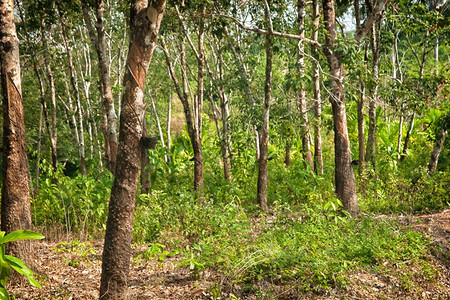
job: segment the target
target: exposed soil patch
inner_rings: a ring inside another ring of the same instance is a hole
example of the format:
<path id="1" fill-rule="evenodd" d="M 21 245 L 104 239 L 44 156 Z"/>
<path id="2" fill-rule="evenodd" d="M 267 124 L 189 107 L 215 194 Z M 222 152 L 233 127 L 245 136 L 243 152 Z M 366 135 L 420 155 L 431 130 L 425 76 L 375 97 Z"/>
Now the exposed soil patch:
<path id="1" fill-rule="evenodd" d="M 299 295 L 295 283 L 278 286 L 272 282 L 262 282 L 257 283 L 259 289 L 269 291 L 265 296 L 247 296 L 243 299 L 392 299 L 450 299 L 450 209 L 435 214 L 416 216 L 402 216 L 394 217 L 402 224 L 410 226 L 432 238 L 434 249 L 430 260 L 439 272 L 429 275 L 433 280 L 425 279 L 422 275 L 412 276 L 411 288 L 405 288 L 408 284 L 401 281 L 398 266 L 386 266 L 386 274 L 374 274 L 369 271 L 350 275 L 350 283 L 345 290 L 334 289 Z M 39 289 L 25 285 L 9 287 L 10 293 L 18 299 L 98 299 L 101 268 L 101 253 L 103 245 L 101 241 L 73 244 L 61 244 L 43 241 L 35 244 L 36 261 L 42 275 L 38 277 L 43 286 Z M 130 299 L 212 299 L 207 288 L 221 281 L 220 275 L 208 270 L 202 274 L 201 279 L 196 279 L 188 269 L 179 266 L 180 257 L 167 258 L 162 261 L 141 259 L 137 255 L 132 261 L 129 286 Z M 414 272 L 415 266 L 407 267 L 407 272 Z M 228 295 L 222 295 L 222 299 L 229 299 Z M 136 253 L 140 253 L 144 249 L 136 249 Z"/>

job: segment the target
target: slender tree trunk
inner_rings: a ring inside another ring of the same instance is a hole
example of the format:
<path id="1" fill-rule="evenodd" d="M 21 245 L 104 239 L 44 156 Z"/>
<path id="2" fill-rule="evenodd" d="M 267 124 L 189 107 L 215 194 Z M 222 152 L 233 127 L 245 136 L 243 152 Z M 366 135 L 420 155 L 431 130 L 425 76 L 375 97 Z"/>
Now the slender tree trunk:
<path id="1" fill-rule="evenodd" d="M 316 174 L 323 174 L 322 142 L 321 129 L 321 121 L 322 107 L 320 87 L 320 80 L 319 67 L 315 64 L 313 64 L 313 80 L 314 92 L 315 114 L 314 137 L 314 170 Z M 313 0 L 312 4 L 313 8 L 313 22 L 312 41 L 318 41 L 318 32 L 319 28 L 320 16 L 319 5 L 318 0 Z M 313 55 L 318 61 L 319 55 L 316 48 L 312 45 L 311 48 Z"/>
<path id="2" fill-rule="evenodd" d="M 41 105 L 40 110 L 39 124 L 38 135 L 38 139 L 36 155 L 35 177 L 35 187 L 34 192 L 36 193 L 32 196 L 36 196 L 39 192 L 39 183 L 40 167 L 41 151 L 43 124 L 43 109 Z"/>
<path id="3" fill-rule="evenodd" d="M 290 160 L 291 146 L 289 139 L 287 142 L 286 140 L 285 149 L 285 157 L 284 162 L 286 167 L 289 168 L 290 166 L 291 158 Z"/>
<path id="4" fill-rule="evenodd" d="M 231 165 L 230 161 L 231 145 L 231 140 L 229 130 L 229 119 L 230 115 L 229 108 L 229 102 L 222 82 L 224 82 L 223 71 L 223 59 L 221 54 L 221 50 L 218 46 L 217 52 L 212 45 L 211 49 L 211 53 L 216 54 L 215 69 L 214 74 L 210 67 L 207 59 L 205 59 L 205 65 L 210 78 L 211 86 L 215 86 L 217 91 L 218 97 L 220 101 L 220 112 L 213 98 L 212 91 L 209 96 L 212 108 L 214 121 L 215 121 L 221 150 L 224 174 L 224 179 L 231 182 Z M 222 124 L 221 128 L 219 124 L 219 117 Z"/>
<path id="5" fill-rule="evenodd" d="M 357 106 L 358 133 L 358 150 L 359 150 L 358 154 L 359 166 L 358 171 L 360 175 L 365 167 L 365 143 L 364 122 L 364 118 L 365 96 L 366 93 L 365 88 L 365 82 L 362 77 L 359 81 L 360 91 Z M 356 23 L 356 28 L 358 32 L 361 26 L 361 18 L 360 13 L 359 0 L 354 0 L 354 7 Z M 366 46 L 364 58 L 367 63 L 368 57 L 368 49 Z M 365 190 L 365 186 L 363 183 L 363 190 Z M 360 46 L 358 43 L 358 47 L 360 50 Z"/>
<path id="6" fill-rule="evenodd" d="M 415 116 L 415 112 L 413 112 L 406 135 L 403 147 L 402 153 L 400 157 L 400 162 L 404 161 L 404 160 L 406 157 L 407 152 L 409 145 L 411 134 L 414 126 Z"/>
<path id="7" fill-rule="evenodd" d="M 150 191 L 151 185 L 150 178 L 151 174 L 151 170 L 149 166 L 148 166 L 150 162 L 148 149 L 144 147 L 141 147 L 141 173 L 140 177 L 141 189 L 141 194 L 148 194 Z M 143 121 L 143 136 L 147 136 L 147 121 L 145 116 L 144 114 Z"/>
<path id="8" fill-rule="evenodd" d="M 403 100 L 400 107 L 400 114 L 398 131 L 397 150 L 397 160 L 400 160 L 401 158 L 400 152 L 401 150 L 401 146 L 403 131 L 403 125 L 404 121 L 403 112 Z"/>
<path id="9" fill-rule="evenodd" d="M 103 0 L 95 0 L 94 4 L 96 12 L 96 33 L 90 19 L 88 9 L 86 4 L 86 0 L 82 0 L 83 15 L 89 34 L 92 44 L 95 45 L 98 61 L 98 66 L 100 82 L 99 87 L 101 95 L 103 111 L 102 118 L 102 129 L 105 140 L 105 151 L 106 167 L 114 174 L 117 152 L 117 131 L 116 127 L 117 117 L 114 106 L 114 100 L 112 92 L 110 74 L 110 65 L 106 48 L 105 20 L 104 17 L 105 5 Z"/>
<path id="10" fill-rule="evenodd" d="M 115 176 L 112 188 L 102 261 L 102 270 L 100 290 L 100 299 L 128 299 L 127 287 L 131 252 L 131 246 L 134 210 L 135 210 L 135 201 L 140 170 L 141 150 L 141 140 L 143 133 L 143 120 L 145 111 L 144 90 L 148 68 L 157 43 L 157 38 L 166 3 L 165 0 L 149 2 L 145 0 L 134 0 L 131 5 L 130 12 L 130 40 L 125 81 L 124 86 L 125 91 L 122 103 L 119 142 Z"/>
<path id="11" fill-rule="evenodd" d="M 227 36 L 228 42 L 235 62 L 236 62 L 239 72 L 240 77 L 244 85 L 247 98 L 250 106 L 254 109 L 256 105 L 256 103 L 250 84 L 248 68 L 247 67 L 242 60 L 240 54 L 235 46 L 235 42 L 231 38 L 226 27 L 224 29 Z M 260 151 L 259 134 L 257 129 L 254 124 L 252 129 L 254 133 L 255 137 L 255 156 L 257 160 L 260 156 Z"/>
<path id="12" fill-rule="evenodd" d="M 378 70 L 380 57 L 379 46 L 379 30 L 377 25 L 380 20 L 373 24 L 371 37 L 372 57 L 372 77 L 374 84 L 371 94 L 369 105 L 369 120 L 368 137 L 366 147 L 366 160 L 370 161 L 375 171 L 376 171 L 376 129 L 377 123 L 376 116 L 378 92 Z"/>
<path id="13" fill-rule="evenodd" d="M 30 189 L 28 176 L 29 172 L 26 152 L 24 119 L 19 52 L 19 44 L 14 21 L 14 0 L 1 0 L 0 5 L 0 56 L 3 118 L 3 149 L 2 172 L 1 211 L 1 230 L 7 234 L 16 230 L 31 229 Z M 17 241 L 5 244 L 7 254 L 17 257 L 34 266 L 32 258 L 32 250 L 30 241 Z"/>
<path id="14" fill-rule="evenodd" d="M 440 134 L 440 138 L 437 139 L 433 150 L 431 156 L 430 161 L 428 165 L 428 174 L 430 175 L 436 172 L 437 164 L 438 164 L 439 156 L 444 145 L 445 140 L 448 133 L 448 131 L 443 129 L 442 129 Z"/>
<path id="15" fill-rule="evenodd" d="M 41 98 L 40 96 L 40 101 L 43 114 L 43 118 L 45 123 L 45 125 L 49 138 L 50 142 L 51 154 L 51 162 L 53 170 L 54 171 L 58 170 L 57 169 L 57 158 L 56 141 L 52 139 L 54 137 L 50 123 L 48 109 L 47 104 L 45 98 L 46 98 L 45 91 L 44 81 L 40 73 L 36 64 L 36 62 L 34 62 L 34 71 L 39 83 Z"/>
<path id="16" fill-rule="evenodd" d="M 166 133 L 167 141 L 167 153 L 170 153 L 171 151 L 171 120 L 172 102 L 172 93 L 169 93 L 168 105 L 167 114 L 167 129 Z M 166 156 L 166 162 L 167 164 L 170 160 L 170 155 Z"/>
<path id="17" fill-rule="evenodd" d="M 80 170 L 81 174 L 86 174 L 85 149 L 84 129 L 82 108 L 78 84 L 76 76 L 76 72 L 75 67 L 73 61 L 73 57 L 71 49 L 68 43 L 66 29 L 61 12 L 59 12 L 61 29 L 63 40 L 64 45 L 67 55 L 69 66 L 69 70 L 70 80 L 75 95 L 75 99 L 78 113 L 80 136 L 79 134 L 80 141 L 79 139 L 80 165 Z"/>
<path id="18" fill-rule="evenodd" d="M 332 106 L 333 114 L 335 137 L 335 178 L 336 192 L 339 198 L 342 202 L 345 210 L 349 212 L 351 216 L 356 217 L 358 213 L 358 204 L 355 181 L 351 161 L 352 161 L 346 114 L 344 89 L 342 83 L 344 76 L 344 69 L 337 56 L 334 50 L 336 37 L 336 29 L 334 5 L 334 0 L 323 0 L 323 10 L 326 32 L 326 44 L 323 49 L 329 65 L 330 71 L 331 90 L 330 101 Z"/>
<path id="19" fill-rule="evenodd" d="M 304 57 L 304 44 L 302 40 L 299 40 L 298 44 L 297 53 L 298 58 L 297 65 L 297 71 L 300 77 L 300 90 L 298 95 L 298 99 L 300 111 L 301 119 L 301 129 L 302 149 L 302 153 L 305 164 L 309 164 L 312 169 L 313 167 L 313 160 L 310 147 L 309 140 L 310 128 L 308 120 L 306 98 L 306 91 L 304 88 L 303 84 L 305 68 Z M 298 0 L 297 9 L 297 19 L 298 25 L 299 35 L 304 38 L 305 36 L 305 22 L 304 18 L 305 10 L 305 0 Z"/>
<path id="20" fill-rule="evenodd" d="M 201 149 L 201 140 L 200 135 L 201 133 L 196 126 L 195 115 L 195 109 L 192 110 L 189 102 L 188 89 L 188 81 L 186 71 L 186 63 L 185 46 L 183 42 L 180 43 L 180 51 L 181 59 L 180 63 L 182 80 L 182 88 L 180 85 L 173 66 L 169 51 L 165 42 L 162 38 L 161 43 L 166 59 L 167 66 L 179 98 L 182 103 L 186 120 L 187 127 L 194 154 L 194 190 L 197 190 L 203 186 L 203 163 Z"/>
<path id="21" fill-rule="evenodd" d="M 268 172 L 268 153 L 269 131 L 269 116 L 271 100 L 272 80 L 272 61 L 273 57 L 272 48 L 272 35 L 265 35 L 266 60 L 265 81 L 263 111 L 263 120 L 262 127 L 259 133 L 260 150 L 259 165 L 257 188 L 257 200 L 263 211 L 268 212 L 267 194 Z M 269 5 L 265 0 L 266 7 L 265 12 L 265 21 L 269 23 L 270 30 L 274 30 L 271 25 Z"/>

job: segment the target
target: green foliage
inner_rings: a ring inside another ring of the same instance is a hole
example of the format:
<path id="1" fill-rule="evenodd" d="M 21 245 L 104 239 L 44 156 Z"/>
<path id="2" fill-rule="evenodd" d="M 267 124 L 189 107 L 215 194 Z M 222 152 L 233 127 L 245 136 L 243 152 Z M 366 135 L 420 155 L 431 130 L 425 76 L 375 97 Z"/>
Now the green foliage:
<path id="1" fill-rule="evenodd" d="M 11 274 L 11 268 L 17 272 L 21 275 L 25 276 L 30 284 L 36 287 L 40 288 L 41 286 L 34 278 L 32 270 L 27 267 L 23 261 L 13 256 L 7 255 L 5 253 L 5 243 L 12 242 L 20 240 L 39 239 L 43 239 L 44 236 L 36 232 L 28 230 L 20 230 L 9 233 L 5 237 L 5 232 L 0 230 L 0 299 L 4 300 L 11 299 L 6 289 L 6 286 Z"/>
<path id="2" fill-rule="evenodd" d="M 42 171 L 39 194 L 33 200 L 33 209 L 35 213 L 34 217 L 36 225 L 40 226 L 65 228 L 67 232 L 75 232 L 92 234 L 105 229 L 112 178 L 110 174 L 104 173 L 95 178 L 91 176 L 78 174 L 75 178 L 64 176 L 60 168 L 55 173 L 45 161 L 41 166 Z"/>

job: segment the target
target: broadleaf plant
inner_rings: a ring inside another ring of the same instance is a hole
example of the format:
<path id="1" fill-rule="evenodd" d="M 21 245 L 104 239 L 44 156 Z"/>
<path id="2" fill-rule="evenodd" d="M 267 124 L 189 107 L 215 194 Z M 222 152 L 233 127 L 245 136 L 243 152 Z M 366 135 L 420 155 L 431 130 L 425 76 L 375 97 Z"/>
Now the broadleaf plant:
<path id="1" fill-rule="evenodd" d="M 0 300 L 10 299 L 9 295 L 6 289 L 6 285 L 10 277 L 11 273 L 11 268 L 27 278 L 30 284 L 36 287 L 40 288 L 41 286 L 34 278 L 32 270 L 26 266 L 24 262 L 16 257 L 5 254 L 5 243 L 11 242 L 19 240 L 34 239 L 41 239 L 45 237 L 37 232 L 35 232 L 28 230 L 20 230 L 9 233 L 6 237 L 4 231 L 0 231 Z"/>

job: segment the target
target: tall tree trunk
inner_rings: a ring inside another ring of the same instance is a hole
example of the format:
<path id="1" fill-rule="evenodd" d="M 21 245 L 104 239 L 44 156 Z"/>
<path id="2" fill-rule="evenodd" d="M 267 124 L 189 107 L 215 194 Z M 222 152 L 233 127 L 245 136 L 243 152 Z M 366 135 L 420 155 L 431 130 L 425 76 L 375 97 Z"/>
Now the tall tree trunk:
<path id="1" fill-rule="evenodd" d="M 343 204 L 345 209 L 349 212 L 351 216 L 356 217 L 358 213 L 358 204 L 355 181 L 351 161 L 352 161 L 346 114 L 344 89 L 342 83 L 344 76 L 344 69 L 335 52 L 335 41 L 337 37 L 336 30 L 334 0 L 323 0 L 323 10 L 326 32 L 326 43 L 323 49 L 329 65 L 330 71 L 331 90 L 330 101 L 332 106 L 333 114 L 335 138 L 335 177 L 336 193 Z"/>
<path id="2" fill-rule="evenodd" d="M 439 156 L 444 145 L 445 140 L 448 133 L 447 129 L 442 129 L 440 133 L 440 137 L 437 139 L 433 150 L 431 156 L 428 166 L 428 174 L 430 175 L 436 172 L 437 164 L 438 164 Z"/>
<path id="3" fill-rule="evenodd" d="M 231 140 L 229 130 L 229 119 L 230 115 L 229 108 L 229 102 L 223 84 L 224 80 L 223 73 L 223 59 L 221 53 L 222 50 L 217 45 L 217 50 L 211 45 L 211 53 L 216 56 L 215 60 L 215 72 L 212 71 L 207 59 L 205 59 L 205 65 L 210 78 L 211 85 L 216 87 L 218 97 L 220 101 L 220 112 L 214 101 L 212 91 L 209 95 L 213 113 L 213 117 L 216 124 L 217 132 L 220 143 L 225 181 L 231 181 L 231 165 L 230 161 L 231 151 Z M 222 124 L 221 128 L 219 124 L 219 118 Z"/>
<path id="4" fill-rule="evenodd" d="M 39 83 L 40 91 L 40 101 L 43 114 L 43 117 L 50 142 L 51 154 L 51 162 L 53 171 L 57 171 L 57 157 L 56 140 L 53 139 L 54 135 L 50 124 L 49 115 L 48 109 L 46 101 L 45 88 L 44 80 L 38 70 L 37 62 L 34 62 L 34 71 Z M 54 89 L 54 84 L 53 87 Z"/>
<path id="5" fill-rule="evenodd" d="M 82 0 L 83 15 L 89 34 L 92 44 L 95 45 L 98 61 L 98 67 L 100 82 L 99 87 L 101 95 L 103 111 L 102 116 L 102 129 L 105 140 L 105 151 L 106 167 L 114 174 L 117 154 L 117 131 L 116 127 L 117 117 L 114 106 L 114 100 L 111 85 L 109 56 L 106 47 L 105 21 L 104 17 L 105 5 L 103 0 L 95 0 L 94 4 L 96 12 L 96 20 L 95 31 L 90 19 L 88 9 L 86 4 L 86 0 Z"/>
<path id="6" fill-rule="evenodd" d="M 322 106 L 320 88 L 320 81 L 319 68 L 317 64 L 313 64 L 313 80 L 314 92 L 315 114 L 314 137 L 314 170 L 316 174 L 323 174 L 322 142 L 321 129 L 321 122 Z M 312 41 L 318 41 L 318 32 L 319 28 L 320 16 L 319 5 L 318 0 L 313 0 L 312 4 L 313 8 L 313 22 Z M 311 48 L 314 58 L 319 59 L 319 55 L 315 46 L 311 46 Z"/>
<path id="7" fill-rule="evenodd" d="M 310 147 L 309 140 L 310 128 L 308 120 L 306 98 L 306 91 L 304 88 L 303 84 L 305 68 L 304 57 L 304 44 L 302 40 L 299 40 L 298 44 L 297 53 L 298 58 L 297 65 L 297 71 L 300 77 L 300 90 L 298 95 L 298 99 L 300 111 L 301 121 L 301 129 L 302 149 L 302 153 L 305 164 L 309 164 L 312 169 L 313 167 L 313 160 Z M 305 22 L 304 18 L 305 10 L 305 0 L 298 0 L 297 5 L 297 17 L 299 36 L 305 38 Z"/>
<path id="8" fill-rule="evenodd" d="M 262 127 L 259 132 L 260 151 L 257 188 L 257 200 L 263 211 L 268 212 L 267 194 L 268 172 L 268 153 L 269 131 L 269 116 L 271 100 L 272 80 L 272 61 L 273 57 L 272 48 L 272 35 L 266 35 L 265 38 L 266 60 L 265 79 L 263 111 L 263 120 Z M 265 1 L 266 8 L 265 11 L 265 21 L 269 23 L 270 31 L 273 30 L 270 18 L 269 3 Z"/>
<path id="9" fill-rule="evenodd" d="M 365 82 L 362 77 L 359 81 L 360 91 L 358 100 L 357 105 L 357 110 L 358 132 L 358 157 L 359 163 L 358 161 L 359 166 L 358 171 L 360 175 L 365 167 L 365 144 L 364 121 L 364 116 L 365 94 Z M 356 30 L 358 31 L 361 26 L 361 18 L 360 13 L 359 0 L 354 0 L 354 7 L 356 23 Z M 368 49 L 366 46 L 364 58 L 367 63 L 368 55 Z M 360 46 L 358 43 L 358 47 L 360 50 Z M 364 183 L 363 188 L 365 191 Z"/>
<path id="10" fill-rule="evenodd" d="M 144 90 L 148 68 L 157 43 L 157 38 L 166 3 L 166 0 L 158 0 L 150 2 L 143 0 L 134 0 L 131 5 L 130 12 L 130 40 L 125 81 L 124 86 L 125 90 L 122 103 L 119 142 L 115 176 L 112 188 L 102 261 L 102 270 L 100 290 L 100 299 L 128 299 L 127 287 L 131 252 L 131 244 L 135 201 L 140 170 L 141 148 L 141 140 L 143 132 L 143 120 L 145 111 Z"/>
<path id="11" fill-rule="evenodd" d="M 251 89 L 248 69 L 242 60 L 240 54 L 235 46 L 235 42 L 230 36 L 226 27 L 224 28 L 228 41 L 229 45 L 233 55 L 234 60 L 237 65 L 239 72 L 240 77 L 244 85 L 247 98 L 249 105 L 254 109 L 256 105 L 256 102 L 253 93 Z M 255 156 L 258 160 L 260 156 L 259 139 L 259 134 L 255 124 L 252 129 L 255 135 Z"/>
<path id="12" fill-rule="evenodd" d="M 180 86 L 170 55 L 169 50 L 163 38 L 162 37 L 161 43 L 166 59 L 167 66 L 179 98 L 182 103 L 184 111 L 189 137 L 193 148 L 194 156 L 194 190 L 199 190 L 203 186 L 203 165 L 200 133 L 197 126 L 200 123 L 194 119 L 199 116 L 195 114 L 195 110 L 199 105 L 194 106 L 194 109 L 191 109 L 188 92 L 188 81 L 186 71 L 186 61 L 185 46 L 182 40 L 180 43 L 180 52 L 181 58 L 180 62 L 182 82 L 182 86 Z M 194 101 L 199 99 L 197 97 Z"/>
<path id="13" fill-rule="evenodd" d="M 61 13 L 58 9 L 60 20 L 61 30 L 63 39 L 63 43 L 66 51 L 69 65 L 69 70 L 70 80 L 75 95 L 75 99 L 78 113 L 80 134 L 79 137 L 80 166 L 80 170 L 81 174 L 86 174 L 85 149 L 84 129 L 82 108 L 81 104 L 81 100 L 76 73 L 75 67 L 73 62 L 73 58 L 72 51 L 69 45 L 66 31 L 66 27 L 63 21 L 63 17 Z"/>
<path id="14" fill-rule="evenodd" d="M 371 31 L 372 63 L 372 77 L 374 84 L 371 93 L 369 104 L 369 120 L 368 137 L 366 147 L 366 160 L 370 161 L 375 171 L 376 171 L 376 129 L 377 123 L 376 116 L 378 92 L 378 76 L 379 78 L 378 71 L 380 57 L 379 44 L 380 41 L 379 36 L 379 27 L 381 23 L 381 19 L 374 23 Z"/>
<path id="15" fill-rule="evenodd" d="M 0 38 L 1 42 L 0 55 L 3 121 L 3 150 L 2 173 L 1 210 L 1 230 L 7 233 L 17 230 L 31 229 L 31 217 L 28 173 L 29 171 L 26 152 L 24 119 L 19 52 L 19 44 L 14 21 L 14 0 L 1 0 L 0 5 Z M 23 260 L 28 264 L 32 262 L 32 250 L 30 241 L 17 241 L 6 244 L 6 252 Z"/>

